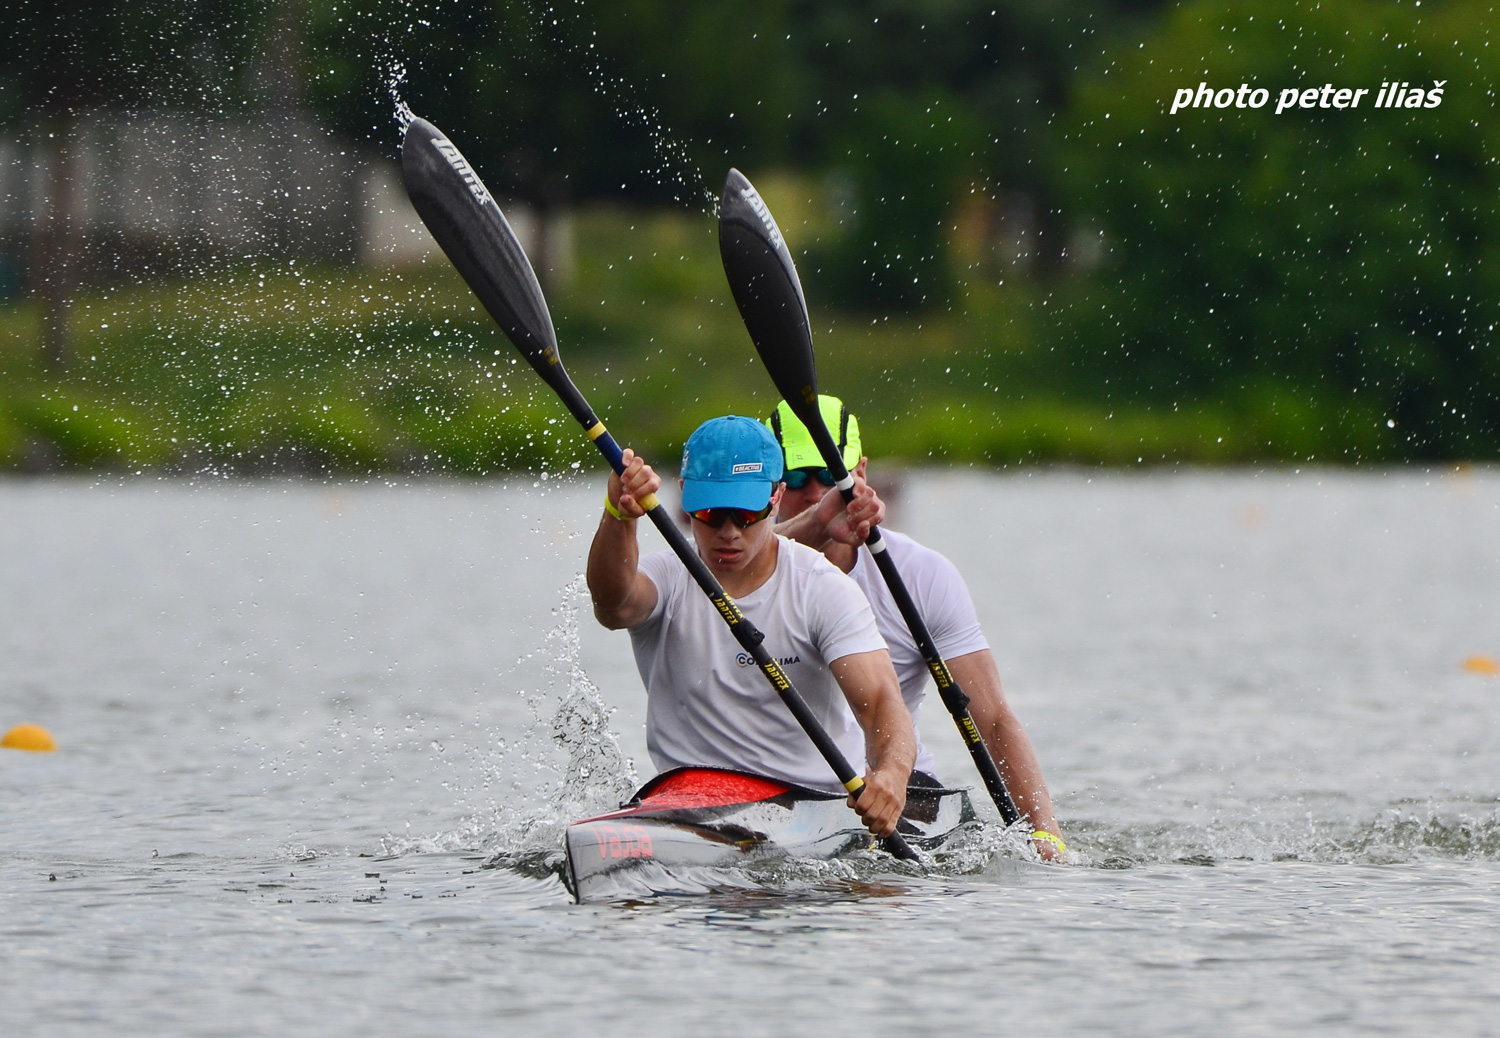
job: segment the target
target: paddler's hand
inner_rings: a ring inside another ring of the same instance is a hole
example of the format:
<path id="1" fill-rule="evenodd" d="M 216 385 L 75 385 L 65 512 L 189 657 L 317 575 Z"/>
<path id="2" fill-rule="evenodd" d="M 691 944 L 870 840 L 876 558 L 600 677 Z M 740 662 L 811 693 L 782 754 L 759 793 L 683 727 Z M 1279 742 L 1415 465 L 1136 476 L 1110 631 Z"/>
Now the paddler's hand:
<path id="1" fill-rule="evenodd" d="M 856 801 L 852 795 L 849 802 L 869 830 L 876 836 L 883 837 L 891 835 L 895 831 L 906 801 L 906 775 L 896 774 L 901 769 L 881 768 L 864 775 L 865 785 Z"/>
<path id="2" fill-rule="evenodd" d="M 622 474 L 611 473 L 607 490 L 608 500 L 620 514 L 629 519 L 637 519 L 645 515 L 645 510 L 639 503 L 641 499 L 653 494 L 660 488 L 661 480 L 643 459 L 635 455 L 632 449 L 626 448 L 621 455 L 624 465 Z"/>
<path id="3" fill-rule="evenodd" d="M 1045 861 L 1056 861 L 1060 863 L 1068 863 L 1069 857 L 1065 842 L 1057 835 L 1046 830 L 1037 830 L 1033 832 L 1031 841 L 1040 858 Z"/>
<path id="4" fill-rule="evenodd" d="M 857 547 L 867 541 L 872 527 L 885 521 L 885 505 L 861 475 L 862 464 L 854 473 L 854 495 L 846 504 L 837 488 L 830 489 L 819 502 L 816 511 L 817 520 L 830 540 Z"/>

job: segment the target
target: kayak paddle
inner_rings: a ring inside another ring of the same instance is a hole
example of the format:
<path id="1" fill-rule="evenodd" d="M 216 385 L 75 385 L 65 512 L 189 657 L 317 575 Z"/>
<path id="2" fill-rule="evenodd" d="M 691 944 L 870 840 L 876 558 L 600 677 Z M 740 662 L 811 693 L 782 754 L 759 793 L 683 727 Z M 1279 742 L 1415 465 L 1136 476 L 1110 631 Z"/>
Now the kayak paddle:
<path id="1" fill-rule="evenodd" d="M 421 118 L 413 118 L 406 130 L 402 147 L 403 178 L 410 200 L 434 238 L 485 307 L 527 361 L 553 389 L 617 473 L 623 469 L 622 451 L 563 368 L 549 310 L 532 266 L 504 216 L 476 172 L 440 130 Z M 753 659 L 850 794 L 857 799 L 865 785 L 763 644 L 763 637 L 724 590 L 654 495 L 641 502 L 652 522 L 727 623 L 736 640 Z M 920 860 L 898 832 L 884 839 L 886 848 L 899 859 Z"/>
<path id="2" fill-rule="evenodd" d="M 774 383 L 794 413 L 809 430 L 845 501 L 853 498 L 854 482 L 819 410 L 815 357 L 804 294 L 790 252 L 770 211 L 748 179 L 736 169 L 729 170 L 720 205 L 720 251 L 729 284 L 750 336 Z M 867 545 L 935 681 L 942 701 L 957 725 L 978 770 L 1005 823 L 1011 825 L 1021 817 L 969 711 L 969 699 L 952 676 L 881 537 L 879 526 L 871 528 Z"/>

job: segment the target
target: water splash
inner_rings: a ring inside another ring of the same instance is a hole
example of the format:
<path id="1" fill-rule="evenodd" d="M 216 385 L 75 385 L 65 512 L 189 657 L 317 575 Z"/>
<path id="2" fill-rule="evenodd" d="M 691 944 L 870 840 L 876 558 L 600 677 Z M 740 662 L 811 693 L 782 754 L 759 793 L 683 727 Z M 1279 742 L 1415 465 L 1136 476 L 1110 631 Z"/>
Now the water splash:
<path id="1" fill-rule="evenodd" d="M 394 59 L 388 59 L 384 64 L 383 82 L 393 107 L 393 112 L 399 133 L 403 140 L 410 125 L 416 117 L 413 111 L 401 95 L 401 89 L 407 78 L 408 73 L 404 64 Z"/>
<path id="2" fill-rule="evenodd" d="M 532 656 L 544 660 L 537 690 L 520 689 L 532 719 L 517 739 L 499 739 L 470 753 L 483 790 L 504 790 L 504 795 L 488 797 L 482 807 L 452 831 L 414 838 L 389 835 L 381 841 L 386 854 L 478 849 L 489 854 L 488 867 L 506 867 L 538 878 L 562 873 L 562 832 L 571 821 L 613 810 L 630 797 L 639 783 L 632 759 L 625 756 L 609 723 L 613 712 L 582 665 L 579 632 L 579 606 L 586 593 L 585 578 L 580 573 L 563 588 L 559 605 L 554 610 L 557 620 Z M 471 793 L 457 777 L 450 784 L 455 797 L 466 800 Z"/>
<path id="3" fill-rule="evenodd" d="M 1069 825 L 1070 846 L 1078 863 L 1103 868 L 1128 868 L 1161 864 L 1215 865 L 1232 861 L 1265 862 L 1292 861 L 1323 864 L 1411 864 L 1438 861 L 1500 861 L 1500 810 L 1493 809 L 1477 815 L 1451 807 L 1432 806 L 1418 812 L 1407 807 L 1394 807 L 1376 818 L 1327 820 L 1309 818 L 1300 822 L 1229 818 L 1195 826 L 1169 822 L 1120 828 L 1102 822 L 1082 821 Z"/>
<path id="4" fill-rule="evenodd" d="M 719 198 L 689 154 L 686 147 L 670 130 L 659 110 L 640 101 L 632 84 L 621 76 L 611 75 L 592 52 L 568 41 L 559 31 L 551 31 L 552 42 L 569 55 L 587 74 L 593 91 L 606 102 L 623 122 L 638 127 L 646 133 L 654 159 L 654 166 L 646 171 L 658 185 L 668 189 L 676 203 L 693 206 L 715 219 L 718 215 Z M 539 22 L 544 30 L 556 27 L 570 16 L 550 3 L 543 8 Z"/>
<path id="5" fill-rule="evenodd" d="M 605 704 L 599 690 L 581 665 L 578 614 L 578 603 L 587 595 L 586 578 L 580 573 L 565 587 L 558 624 L 547 634 L 545 649 L 550 660 L 547 669 L 563 692 L 560 703 L 547 722 L 553 743 L 568 753 L 568 761 L 551 806 L 580 816 L 610 810 L 631 795 L 639 783 L 632 761 L 624 755 L 608 723 L 613 710 Z"/>
<path id="6" fill-rule="evenodd" d="M 592 50 L 567 39 L 561 27 L 570 17 L 570 13 L 550 4 L 541 9 L 533 24 L 522 29 L 523 37 L 533 46 L 543 46 L 542 34 L 546 34 L 551 45 L 561 51 L 587 75 L 592 90 L 607 103 L 621 121 L 643 131 L 649 143 L 654 162 L 651 168 L 643 171 L 659 186 L 666 188 L 676 203 L 693 207 L 717 219 L 719 199 L 683 143 L 671 130 L 658 109 L 639 100 L 635 86 L 624 77 L 610 73 Z M 407 78 L 406 66 L 394 57 L 381 60 L 384 84 L 393 105 L 396 123 L 403 137 L 415 114 L 399 93 Z"/>
<path id="7" fill-rule="evenodd" d="M 1197 827 L 1172 823 L 1114 828 L 1087 822 L 1070 823 L 1068 865 L 1089 869 L 1115 870 L 1159 866 L 1213 867 L 1237 861 L 1274 865 L 1286 862 L 1371 865 L 1500 860 L 1500 809 L 1481 817 L 1456 816 L 1440 811 L 1424 815 L 1394 811 L 1388 816 L 1366 822 L 1248 823 L 1244 819 Z M 727 868 L 682 867 L 666 872 L 653 862 L 611 877 L 612 892 L 592 891 L 591 900 L 639 902 L 656 898 L 663 891 L 679 894 L 740 894 L 785 898 L 825 895 L 862 897 L 910 892 L 914 883 L 976 877 L 1002 883 L 1014 881 L 1018 870 L 1060 867 L 1041 863 L 1024 826 L 1003 827 L 997 821 L 969 821 L 923 854 L 921 864 L 898 862 L 883 854 L 861 851 L 833 859 L 770 857 Z"/>
<path id="8" fill-rule="evenodd" d="M 1007 827 L 997 822 L 975 821 L 962 825 L 931 851 L 928 864 L 930 873 L 951 876 L 983 873 L 1000 861 L 1022 861 L 1039 862 L 1040 858 L 1029 838 L 1030 826 L 1023 821 Z"/>

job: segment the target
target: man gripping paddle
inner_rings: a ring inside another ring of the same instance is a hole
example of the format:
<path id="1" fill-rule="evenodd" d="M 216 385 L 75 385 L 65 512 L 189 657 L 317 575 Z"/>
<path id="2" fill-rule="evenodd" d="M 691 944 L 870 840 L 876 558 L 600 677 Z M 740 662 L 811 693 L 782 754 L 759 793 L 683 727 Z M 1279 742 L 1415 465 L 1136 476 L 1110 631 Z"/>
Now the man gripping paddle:
<path id="1" fill-rule="evenodd" d="M 884 508 L 865 480 L 868 459 L 862 456 L 858 422 L 836 396 L 818 396 L 819 410 L 857 484 L 854 498 L 846 506 L 806 427 L 782 401 L 766 422 L 784 451 L 785 473 L 777 533 L 818 549 L 839 569 L 849 574 L 867 596 L 900 679 L 904 701 L 915 719 L 930 687 L 929 668 L 873 560 L 857 549 L 883 517 Z M 979 625 L 974 605 L 960 575 L 946 557 L 882 526 L 888 549 L 925 617 L 937 647 L 956 680 L 970 698 L 969 710 L 1020 812 L 1031 820 L 1037 853 L 1050 860 L 1065 850 L 1039 763 L 1026 732 L 1004 698 L 998 668 Z M 917 739 L 916 781 L 932 778 L 933 758 Z"/>
<path id="2" fill-rule="evenodd" d="M 867 762 L 863 789 L 853 805 L 870 831 L 884 837 L 896 830 L 916 752 L 914 733 L 895 672 L 867 600 L 856 585 L 812 548 L 775 536 L 772 521 L 781 497 L 782 451 L 767 428 L 753 419 L 733 416 L 706 421 L 688 440 L 682 466 L 682 506 L 691 515 L 696 552 L 726 591 L 763 630 L 766 648 L 799 689 L 831 738 L 852 763 Z M 741 770 L 816 789 L 839 790 L 835 776 L 728 631 L 711 602 L 696 592 L 684 564 L 669 551 L 640 557 L 635 521 L 645 514 L 640 502 L 656 492 L 661 479 L 628 449 L 621 473 L 610 475 L 603 514 L 590 550 L 587 577 L 597 619 L 608 629 L 629 629 L 637 665 L 648 694 L 647 745 L 658 769 L 703 766 Z"/>

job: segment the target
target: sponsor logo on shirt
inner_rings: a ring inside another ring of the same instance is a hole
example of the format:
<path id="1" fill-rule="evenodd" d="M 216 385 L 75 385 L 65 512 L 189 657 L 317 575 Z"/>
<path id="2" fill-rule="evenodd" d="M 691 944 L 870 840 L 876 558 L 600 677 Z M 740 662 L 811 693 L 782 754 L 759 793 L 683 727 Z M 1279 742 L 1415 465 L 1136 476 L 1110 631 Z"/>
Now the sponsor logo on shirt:
<path id="1" fill-rule="evenodd" d="M 735 659 L 737 664 L 742 667 L 757 666 L 756 662 L 750 654 L 741 652 L 736 655 Z M 789 657 L 779 658 L 775 660 L 777 664 L 784 667 L 802 662 L 799 655 L 794 655 Z"/>

